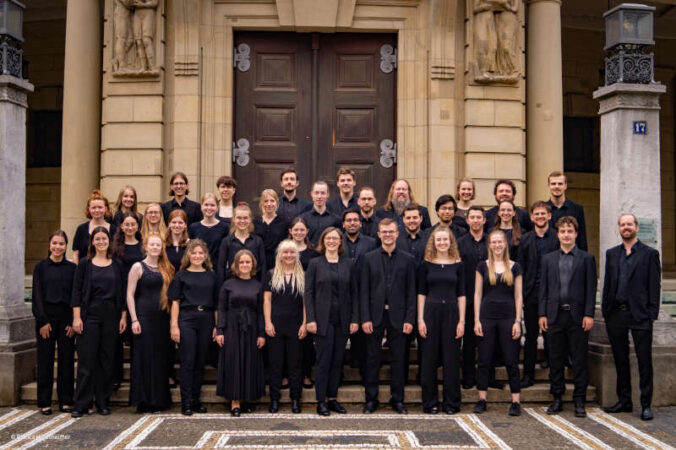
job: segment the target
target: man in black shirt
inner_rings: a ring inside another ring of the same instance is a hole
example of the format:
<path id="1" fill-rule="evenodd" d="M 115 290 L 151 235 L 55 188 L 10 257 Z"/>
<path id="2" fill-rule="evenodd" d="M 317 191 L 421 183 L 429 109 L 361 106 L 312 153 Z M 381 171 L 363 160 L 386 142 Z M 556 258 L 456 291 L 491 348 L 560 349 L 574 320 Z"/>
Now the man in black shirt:
<path id="1" fill-rule="evenodd" d="M 542 257 L 538 308 L 540 328 L 548 333 L 548 340 L 550 364 L 550 391 L 555 398 L 547 410 L 547 414 L 555 414 L 562 411 L 562 397 L 565 391 L 564 371 L 568 352 L 571 356 L 574 375 L 574 387 L 573 396 L 576 417 L 585 417 L 586 391 L 589 383 L 588 356 L 588 345 L 589 331 L 593 327 L 597 280 L 596 265 L 593 255 L 577 248 L 575 244 L 578 226 L 576 219 L 568 215 L 558 220 L 556 226 L 560 249 L 551 252 Z"/>
<path id="2" fill-rule="evenodd" d="M 283 171 L 280 175 L 280 184 L 283 190 L 283 194 L 280 198 L 280 202 L 276 213 L 281 216 L 288 224 L 291 220 L 312 208 L 312 203 L 304 199 L 297 197 L 297 189 L 300 184 L 298 176 L 294 168 L 290 167 Z"/>
<path id="3" fill-rule="evenodd" d="M 378 224 L 380 220 L 375 214 L 376 197 L 374 189 L 372 187 L 364 186 L 359 191 L 357 203 L 359 207 L 362 226 L 361 232 L 366 235 L 372 237 L 377 240 Z"/>
<path id="4" fill-rule="evenodd" d="M 559 218 L 566 216 L 572 216 L 577 220 L 579 232 L 576 242 L 577 247 L 583 250 L 587 251 L 587 242 L 584 212 L 582 205 L 567 199 L 565 193 L 567 189 L 567 179 L 564 173 L 558 171 L 554 171 L 548 175 L 548 185 L 550 192 L 550 198 L 547 202 L 551 209 L 551 225 L 555 224 Z"/>
<path id="5" fill-rule="evenodd" d="M 339 195 L 330 199 L 327 203 L 327 207 L 330 212 L 340 217 L 342 217 L 343 212 L 348 209 L 357 209 L 357 195 L 353 192 L 356 185 L 356 177 L 354 171 L 348 167 L 340 167 L 336 174 L 336 184 L 339 190 Z"/>
<path id="6" fill-rule="evenodd" d="M 427 240 L 427 233 L 421 230 L 422 216 L 417 205 L 408 205 L 404 211 L 403 218 L 405 231 L 399 233 L 396 243 L 397 247 L 411 254 L 415 259 L 417 267 L 421 263 L 424 257 L 425 247 Z"/>
<path id="7" fill-rule="evenodd" d="M 182 209 L 186 214 L 188 221 L 187 226 L 195 222 L 201 221 L 203 217 L 200 204 L 187 198 L 189 191 L 189 184 L 187 176 L 181 172 L 175 172 L 170 179 L 170 190 L 169 195 L 173 196 L 173 199 L 166 202 L 161 205 L 165 223 L 168 225 L 168 219 L 171 212 L 177 209 Z"/>
<path id="8" fill-rule="evenodd" d="M 403 213 L 406 206 L 417 203 L 413 195 L 412 189 L 408 181 L 404 179 L 397 179 L 391 185 L 385 205 L 376 211 L 376 215 L 381 219 L 386 218 L 394 219 L 398 224 L 400 232 L 404 230 L 404 226 L 402 220 Z M 425 230 L 431 227 L 431 222 L 428 209 L 424 206 L 418 204 L 422 218 L 421 230 Z"/>
<path id="9" fill-rule="evenodd" d="M 327 183 L 323 181 L 316 181 L 312 187 L 311 195 L 313 202 L 312 208 L 300 215 L 306 222 L 309 229 L 308 238 L 315 247 L 322 232 L 327 228 L 331 226 L 341 228 L 340 218 L 327 210 L 326 203 L 329 197 L 329 189 Z"/>
<path id="10" fill-rule="evenodd" d="M 411 255 L 396 248 L 396 240 L 398 233 L 397 223 L 392 219 L 386 218 L 379 223 L 379 235 L 382 247 L 372 251 L 365 256 L 360 284 L 360 300 L 362 329 L 367 336 L 367 356 L 365 390 L 365 402 L 364 413 L 373 413 L 378 406 L 379 374 L 382 355 L 381 346 L 383 335 L 387 332 L 390 349 L 391 370 L 390 403 L 395 411 L 401 414 L 408 413 L 404 405 L 405 363 L 406 337 L 412 332 L 416 317 L 416 285 L 415 262 Z"/>
<path id="11" fill-rule="evenodd" d="M 507 200 L 513 202 L 515 201 L 516 192 L 516 186 L 511 180 L 505 179 L 499 179 L 494 186 L 494 194 L 497 205 L 501 202 Z M 521 227 L 522 233 L 532 230 L 532 224 L 530 220 L 528 212 L 525 209 L 517 207 L 516 210 L 516 215 Z M 499 207 L 498 205 L 486 210 L 485 215 L 486 219 L 485 230 L 488 231 L 494 227 Z"/>
<path id="12" fill-rule="evenodd" d="M 448 226 L 453 233 L 456 240 L 467 233 L 466 222 L 463 218 L 454 216 L 457 210 L 457 203 L 451 194 L 442 194 L 437 200 L 435 204 L 435 210 L 440 221 L 431 228 L 434 229 L 441 224 Z M 427 232 L 428 237 L 431 233 L 431 230 Z M 460 225 L 460 223 L 465 223 L 465 226 Z"/>
<path id="13" fill-rule="evenodd" d="M 538 297 L 541 271 L 541 258 L 546 254 L 555 250 L 560 246 L 555 230 L 550 225 L 551 214 L 549 204 L 538 200 L 531 207 L 531 220 L 534 225 L 534 230 L 524 234 L 520 243 L 520 250 L 518 254 L 518 261 L 523 271 L 523 283 L 524 317 L 526 332 L 524 351 L 523 375 L 520 387 L 525 388 L 534 385 L 534 373 L 537 356 L 537 341 L 539 333 Z"/>

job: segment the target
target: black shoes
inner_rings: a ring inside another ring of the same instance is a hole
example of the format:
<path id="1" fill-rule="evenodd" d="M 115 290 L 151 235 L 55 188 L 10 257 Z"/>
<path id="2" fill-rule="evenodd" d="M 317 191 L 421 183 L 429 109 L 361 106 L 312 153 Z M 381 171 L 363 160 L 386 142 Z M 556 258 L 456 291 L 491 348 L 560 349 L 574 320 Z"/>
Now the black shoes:
<path id="1" fill-rule="evenodd" d="M 328 410 L 336 412 L 341 414 L 345 414 L 348 412 L 347 411 L 337 400 L 333 399 L 328 401 Z"/>
<path id="2" fill-rule="evenodd" d="M 377 402 L 373 401 L 367 401 L 363 409 L 363 412 L 369 414 L 374 413 L 377 408 Z"/>
<path id="3" fill-rule="evenodd" d="M 563 410 L 563 406 L 562 402 L 561 397 L 556 397 L 553 401 L 549 406 L 546 411 L 547 415 L 552 415 L 560 412 Z"/>
<path id="4" fill-rule="evenodd" d="M 73 412 L 73 408 L 69 406 L 60 406 L 59 411 L 65 413 L 71 413 Z"/>
<path id="5" fill-rule="evenodd" d="M 577 400 L 575 403 L 574 411 L 575 417 L 586 417 L 587 415 L 585 409 L 585 405 L 583 401 Z"/>
<path id="6" fill-rule="evenodd" d="M 111 412 L 109 408 L 107 407 L 103 407 L 98 409 L 98 414 L 101 415 L 106 416 L 111 414 Z"/>
<path id="7" fill-rule="evenodd" d="M 633 405 L 630 403 L 624 403 L 620 401 L 619 400 L 616 404 L 610 407 L 604 408 L 604 412 L 609 413 L 632 412 L 633 410 Z"/>
<path id="8" fill-rule="evenodd" d="M 330 415 L 330 411 L 328 407 L 326 402 L 318 402 L 317 407 L 317 414 L 321 416 L 328 416 Z"/>
<path id="9" fill-rule="evenodd" d="M 51 408 L 47 408 L 45 409 L 41 409 L 40 411 L 42 415 L 48 416 L 52 414 L 52 410 Z"/>
<path id="10" fill-rule="evenodd" d="M 521 379 L 520 384 L 520 388 L 526 388 L 534 385 L 534 381 L 532 377 L 528 375 L 526 375 Z"/>
<path id="11" fill-rule="evenodd" d="M 190 403 L 183 403 L 181 409 L 181 414 L 188 416 L 194 415 L 193 414 L 192 407 Z"/>
<path id="12" fill-rule="evenodd" d="M 83 417 L 86 413 L 77 410 L 73 410 L 71 413 L 71 417 L 74 418 L 79 418 Z"/>
<path id="13" fill-rule="evenodd" d="M 641 420 L 646 421 L 653 420 L 654 417 L 651 408 L 648 406 L 642 408 L 642 411 L 640 416 Z"/>
<path id="14" fill-rule="evenodd" d="M 521 406 L 519 402 L 512 402 L 509 408 L 508 413 L 510 416 L 520 416 L 521 414 Z"/>
<path id="15" fill-rule="evenodd" d="M 291 409 L 292 413 L 297 414 L 301 413 L 301 411 L 300 400 L 296 399 L 294 399 L 293 401 L 292 399 L 292 404 Z"/>
<path id="16" fill-rule="evenodd" d="M 240 417 L 241 413 L 241 409 L 238 407 L 231 409 L 231 415 L 234 417 Z"/>
<path id="17" fill-rule="evenodd" d="M 431 407 L 423 408 L 423 412 L 426 414 L 430 414 L 434 415 L 439 413 L 439 409 L 438 406 L 433 406 Z"/>
<path id="18" fill-rule="evenodd" d="M 207 413 L 207 409 L 202 403 L 198 402 L 194 402 L 193 405 L 192 410 L 193 412 L 202 414 Z"/>
<path id="19" fill-rule="evenodd" d="M 271 400 L 269 407 L 269 412 L 275 414 L 273 413 L 277 413 L 279 410 L 279 401 L 277 400 Z"/>
<path id="20" fill-rule="evenodd" d="M 443 408 L 443 410 L 446 414 L 451 415 L 460 412 L 460 407 L 453 406 L 449 405 L 444 405 Z"/>
<path id="21" fill-rule="evenodd" d="M 549 368 L 549 364 L 548 360 L 542 360 L 544 361 L 540 362 L 540 366 L 542 369 L 546 369 Z"/>
<path id="22" fill-rule="evenodd" d="M 402 402 L 391 401 L 390 404 L 395 411 L 400 414 L 407 414 L 408 412 L 405 406 Z"/>
<path id="23" fill-rule="evenodd" d="M 474 407 L 472 411 L 476 414 L 481 414 L 485 412 L 487 408 L 487 404 L 485 399 L 480 399 Z"/>

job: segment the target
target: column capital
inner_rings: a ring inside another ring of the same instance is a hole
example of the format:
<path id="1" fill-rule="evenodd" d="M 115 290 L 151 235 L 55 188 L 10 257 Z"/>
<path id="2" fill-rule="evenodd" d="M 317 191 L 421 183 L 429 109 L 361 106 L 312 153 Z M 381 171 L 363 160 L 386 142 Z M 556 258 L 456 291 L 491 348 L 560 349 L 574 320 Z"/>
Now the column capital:
<path id="1" fill-rule="evenodd" d="M 593 98 L 600 102 L 599 114 L 601 115 L 619 109 L 660 110 L 659 96 L 666 92 L 666 86 L 660 83 L 642 84 L 617 83 L 611 85 L 602 87 L 593 92 Z"/>
<path id="2" fill-rule="evenodd" d="M 33 85 L 26 80 L 9 75 L 0 75 L 0 102 L 9 102 L 27 108 L 27 94 L 34 91 Z"/>

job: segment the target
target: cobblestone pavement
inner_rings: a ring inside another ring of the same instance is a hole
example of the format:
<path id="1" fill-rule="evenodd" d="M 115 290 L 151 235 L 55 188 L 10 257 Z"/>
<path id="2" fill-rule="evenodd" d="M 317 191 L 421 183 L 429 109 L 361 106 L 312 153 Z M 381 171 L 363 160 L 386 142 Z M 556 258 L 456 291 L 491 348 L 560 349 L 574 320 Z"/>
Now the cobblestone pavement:
<path id="1" fill-rule="evenodd" d="M 543 405 L 524 405 L 522 417 L 508 417 L 506 405 L 489 405 L 488 413 L 478 416 L 470 413 L 471 405 L 463 405 L 463 413 L 451 416 L 441 414 L 434 416 L 420 414 L 419 405 L 410 405 L 410 415 L 393 414 L 389 407 L 383 406 L 373 415 L 362 415 L 359 405 L 350 405 L 348 415 L 333 414 L 327 418 L 317 416 L 312 405 L 304 405 L 304 414 L 292 415 L 286 406 L 277 415 L 268 414 L 261 404 L 256 412 L 237 418 L 231 417 L 223 405 L 211 405 L 207 414 L 184 417 L 176 409 L 160 414 L 137 414 L 133 408 L 115 408 L 110 416 L 91 415 L 74 420 L 67 414 L 41 415 L 34 406 L 21 406 L 14 408 L 0 408 L 0 448 L 86 448 L 125 449 L 258 448 L 263 449 L 360 448 L 383 449 L 399 448 L 550 449 L 576 448 L 591 449 L 673 449 L 676 444 L 676 407 L 655 409 L 656 417 L 652 422 L 640 422 L 637 412 L 612 415 L 605 414 L 595 405 L 588 405 L 588 418 L 574 418 L 571 405 L 567 404 L 564 412 L 557 416 L 546 416 Z"/>

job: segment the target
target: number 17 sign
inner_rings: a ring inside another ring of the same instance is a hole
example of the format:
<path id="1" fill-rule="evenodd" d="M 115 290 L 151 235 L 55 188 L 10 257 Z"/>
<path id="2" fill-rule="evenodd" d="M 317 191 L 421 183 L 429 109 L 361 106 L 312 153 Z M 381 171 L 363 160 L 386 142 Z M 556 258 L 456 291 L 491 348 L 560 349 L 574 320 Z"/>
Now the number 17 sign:
<path id="1" fill-rule="evenodd" d="M 634 121 L 633 124 L 633 134 L 636 134 L 643 135 L 647 134 L 647 126 L 646 121 Z"/>

